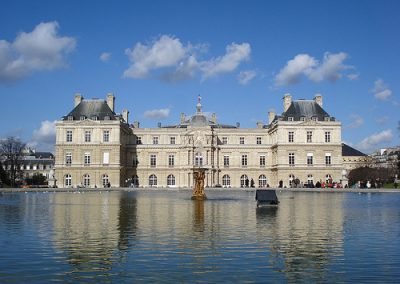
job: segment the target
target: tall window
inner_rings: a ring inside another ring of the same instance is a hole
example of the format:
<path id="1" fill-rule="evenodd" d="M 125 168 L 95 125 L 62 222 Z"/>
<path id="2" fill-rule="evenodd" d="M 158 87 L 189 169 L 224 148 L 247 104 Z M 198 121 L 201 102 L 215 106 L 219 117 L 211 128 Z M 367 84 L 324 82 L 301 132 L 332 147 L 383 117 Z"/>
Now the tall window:
<path id="1" fill-rule="evenodd" d="M 230 176 L 228 175 L 224 175 L 222 178 L 222 185 L 225 187 L 229 187 L 231 185 Z"/>
<path id="2" fill-rule="evenodd" d="M 159 144 L 159 137 L 155 136 L 153 138 L 153 144 Z"/>
<path id="3" fill-rule="evenodd" d="M 294 166 L 295 164 L 295 154 L 293 153 L 289 153 L 289 164 L 290 166 Z"/>
<path id="4" fill-rule="evenodd" d="M 248 176 L 246 175 L 242 175 L 240 178 L 240 187 L 244 187 L 248 186 L 249 182 Z"/>
<path id="5" fill-rule="evenodd" d="M 266 161 L 265 155 L 261 155 L 260 158 L 260 167 L 265 167 Z"/>
<path id="6" fill-rule="evenodd" d="M 138 145 L 142 144 L 142 138 L 138 136 L 136 138 L 136 144 Z"/>
<path id="7" fill-rule="evenodd" d="M 224 145 L 228 144 L 228 138 L 226 137 L 222 137 L 222 144 Z"/>
<path id="8" fill-rule="evenodd" d="M 103 165 L 108 165 L 109 163 L 109 159 L 110 155 L 109 154 L 111 153 L 107 152 L 103 152 Z"/>
<path id="9" fill-rule="evenodd" d="M 309 185 L 313 184 L 313 175 L 312 174 L 308 174 L 307 178 L 307 182 Z"/>
<path id="10" fill-rule="evenodd" d="M 331 141 L 331 132 L 330 131 L 326 131 L 325 134 L 325 141 L 326 143 L 330 143 Z"/>
<path id="11" fill-rule="evenodd" d="M 267 179 L 265 175 L 260 175 L 258 180 L 259 182 L 259 187 L 262 188 L 267 187 Z"/>
<path id="12" fill-rule="evenodd" d="M 313 165 L 313 153 L 307 153 L 307 165 L 309 166 Z"/>
<path id="13" fill-rule="evenodd" d="M 69 187 L 72 186 L 72 176 L 70 174 L 66 174 L 64 179 L 64 183 L 65 187 Z"/>
<path id="14" fill-rule="evenodd" d="M 258 145 L 262 144 L 262 138 L 260 137 L 256 137 L 256 144 Z"/>
<path id="15" fill-rule="evenodd" d="M 312 143 L 312 133 L 313 135 L 312 131 L 307 131 L 307 143 Z"/>
<path id="16" fill-rule="evenodd" d="M 91 161 L 91 154 L 89 153 L 85 153 L 84 156 L 84 165 L 86 166 L 90 165 Z"/>
<path id="17" fill-rule="evenodd" d="M 224 158 L 224 167 L 229 167 L 230 160 L 228 155 L 225 155 Z"/>
<path id="18" fill-rule="evenodd" d="M 172 145 L 176 144 L 176 137 L 170 137 L 170 144 Z"/>
<path id="19" fill-rule="evenodd" d="M 328 173 L 325 177 L 326 184 L 327 183 L 332 183 L 332 176 L 329 174 Z"/>
<path id="20" fill-rule="evenodd" d="M 135 176 L 132 176 L 132 186 L 134 187 L 138 187 L 139 185 L 139 177 L 137 175 L 133 175 Z"/>
<path id="21" fill-rule="evenodd" d="M 65 159 L 66 166 L 71 166 L 72 162 L 72 153 L 66 153 L 66 161 Z"/>
<path id="22" fill-rule="evenodd" d="M 197 152 L 195 155 L 195 166 L 201 167 L 203 164 L 203 157 L 201 153 Z"/>
<path id="23" fill-rule="evenodd" d="M 175 184 L 175 176 L 171 174 L 169 176 L 168 174 L 167 181 L 167 185 L 170 186 L 174 186 Z"/>
<path id="24" fill-rule="evenodd" d="M 156 167 L 156 156 L 155 154 L 151 154 L 150 157 L 150 166 L 152 167 Z"/>
<path id="25" fill-rule="evenodd" d="M 106 174 L 105 173 L 102 177 L 102 183 L 103 187 L 108 187 L 109 179 L 108 175 Z"/>
<path id="26" fill-rule="evenodd" d="M 84 137 L 84 141 L 87 142 L 91 142 L 91 131 L 89 130 L 87 130 L 83 133 L 85 133 Z"/>
<path id="27" fill-rule="evenodd" d="M 327 165 L 331 165 L 331 153 L 326 153 L 325 156 L 325 164 Z"/>
<path id="28" fill-rule="evenodd" d="M 239 140 L 240 140 L 240 144 L 246 144 L 244 143 L 245 139 L 244 137 L 240 137 Z"/>
<path id="29" fill-rule="evenodd" d="M 84 187 L 90 187 L 90 176 L 89 174 L 85 174 L 83 177 L 83 183 Z"/>
<path id="30" fill-rule="evenodd" d="M 293 131 L 289 131 L 288 134 L 288 141 L 289 143 L 293 143 L 294 141 L 294 132 Z"/>
<path id="31" fill-rule="evenodd" d="M 72 142 L 72 130 L 67 130 L 66 133 L 66 142 Z"/>
<path id="32" fill-rule="evenodd" d="M 246 155 L 242 155 L 241 159 L 241 163 L 242 167 L 246 167 L 248 163 L 248 156 Z"/>
<path id="33" fill-rule="evenodd" d="M 168 163 L 169 167 L 174 167 L 174 155 L 169 155 L 168 158 Z"/>
<path id="34" fill-rule="evenodd" d="M 157 186 L 157 176 L 153 174 L 149 176 L 149 186 Z"/>
<path id="35" fill-rule="evenodd" d="M 137 167 L 137 166 L 139 163 L 137 155 L 134 155 L 133 158 L 132 163 L 133 167 Z"/>
<path id="36" fill-rule="evenodd" d="M 110 135 L 110 131 L 108 130 L 104 130 L 103 133 L 103 142 L 109 142 Z"/>

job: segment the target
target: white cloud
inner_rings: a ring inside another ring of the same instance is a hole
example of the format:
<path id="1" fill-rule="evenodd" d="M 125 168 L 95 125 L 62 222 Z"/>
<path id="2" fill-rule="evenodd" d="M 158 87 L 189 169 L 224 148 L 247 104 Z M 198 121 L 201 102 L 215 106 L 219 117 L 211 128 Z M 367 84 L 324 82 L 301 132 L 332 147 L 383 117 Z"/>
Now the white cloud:
<path id="1" fill-rule="evenodd" d="M 336 54 L 332 54 L 327 51 L 324 55 L 323 62 L 319 63 L 315 58 L 307 54 L 298 54 L 293 59 L 289 60 L 284 68 L 282 68 L 275 78 L 275 83 L 277 86 L 288 85 L 298 83 L 303 76 L 314 82 L 320 82 L 325 80 L 333 82 L 341 78 L 342 76 L 341 72 L 346 69 L 353 68 L 344 64 L 344 60 L 348 57 L 346 53 L 342 52 Z"/>
<path id="2" fill-rule="evenodd" d="M 37 25 L 32 32 L 28 33 L 23 32 L 18 35 L 15 40 L 11 43 L 5 40 L 0 40 L 0 81 L 12 81 L 20 79 L 36 71 L 57 69 L 65 66 L 65 55 L 75 49 L 76 43 L 75 39 L 71 37 L 62 37 L 58 35 L 58 30 L 59 26 L 57 22 L 48 22 Z"/>
<path id="3" fill-rule="evenodd" d="M 358 148 L 365 151 L 370 151 L 375 150 L 378 146 L 379 144 L 384 143 L 388 143 L 392 141 L 393 137 L 392 130 L 388 129 L 372 135 L 364 139 L 358 144 Z"/>
<path id="4" fill-rule="evenodd" d="M 346 128 L 355 129 L 353 128 L 358 128 L 364 124 L 364 120 L 361 116 L 354 114 L 350 116 L 351 120 L 352 120 L 350 124 L 345 127 Z"/>
<path id="5" fill-rule="evenodd" d="M 238 75 L 237 77 L 240 84 L 245 85 L 249 83 L 252 79 L 254 79 L 257 74 L 256 71 L 250 70 L 246 71 L 241 71 Z"/>
<path id="6" fill-rule="evenodd" d="M 376 121 L 378 124 L 382 125 L 386 124 L 389 120 L 389 116 L 382 116 L 384 117 L 377 118 Z"/>
<path id="7" fill-rule="evenodd" d="M 125 52 L 131 63 L 128 69 L 124 70 L 123 77 L 127 78 L 142 79 L 147 78 L 154 72 L 162 69 L 161 76 L 158 72 L 158 78 L 168 82 L 175 82 L 189 79 L 195 77 L 196 74 L 201 73 L 203 79 L 216 76 L 220 74 L 232 72 L 238 67 L 241 62 L 250 58 L 251 47 L 248 43 L 237 44 L 233 43 L 226 47 L 226 53 L 222 56 L 207 60 L 199 60 L 196 53 L 206 53 L 208 46 L 205 44 L 193 45 L 189 43 L 183 44 L 179 39 L 172 36 L 163 35 L 148 44 L 137 43 L 132 49 L 127 48 Z"/>
<path id="8" fill-rule="evenodd" d="M 307 54 L 300 54 L 295 56 L 292 60 L 289 60 L 284 68 L 282 68 L 275 78 L 275 81 L 278 86 L 292 84 L 297 83 L 300 79 L 302 75 L 310 73 L 313 67 L 314 67 L 319 63 L 315 59 Z"/>
<path id="9" fill-rule="evenodd" d="M 360 79 L 359 78 L 359 74 L 357 73 L 351 73 L 353 74 L 349 74 L 348 73 L 347 78 L 352 81 Z"/>
<path id="10" fill-rule="evenodd" d="M 207 61 L 201 62 L 201 70 L 203 73 L 203 79 L 216 76 L 220 74 L 227 73 L 234 71 L 239 65 L 243 61 L 247 61 L 250 57 L 251 49 L 250 44 L 246 43 L 240 44 L 232 43 L 226 47 L 226 51 L 225 55 Z"/>
<path id="11" fill-rule="evenodd" d="M 163 119 L 168 118 L 170 113 L 170 109 L 168 108 L 164 108 L 166 109 L 158 109 L 146 111 L 144 112 L 144 116 L 145 118 L 154 119 Z"/>
<path id="12" fill-rule="evenodd" d="M 27 144 L 31 147 L 37 148 L 41 150 L 51 151 L 55 148 L 54 147 L 56 140 L 56 126 L 55 128 L 56 121 L 51 121 L 45 120 L 47 121 L 42 121 L 41 124 L 40 128 L 33 131 L 32 140 Z"/>
<path id="13" fill-rule="evenodd" d="M 139 78 L 143 78 L 147 77 L 150 71 L 160 68 L 176 66 L 179 62 L 185 58 L 191 46 L 183 46 L 179 39 L 165 35 L 163 35 L 156 41 L 148 45 L 145 45 L 141 43 L 137 43 L 133 49 L 128 48 L 125 52 L 129 58 L 132 64 L 124 73 L 124 77 Z"/>
<path id="14" fill-rule="evenodd" d="M 103 52 L 100 56 L 99 59 L 103 62 L 107 62 L 109 61 L 111 57 L 111 53 L 107 52 Z"/>
<path id="15" fill-rule="evenodd" d="M 392 93 L 392 92 L 384 82 L 382 79 L 379 79 L 374 82 L 374 86 L 372 90 L 373 94 L 374 92 L 374 97 L 379 100 L 384 101 L 388 100 L 391 97 Z"/>

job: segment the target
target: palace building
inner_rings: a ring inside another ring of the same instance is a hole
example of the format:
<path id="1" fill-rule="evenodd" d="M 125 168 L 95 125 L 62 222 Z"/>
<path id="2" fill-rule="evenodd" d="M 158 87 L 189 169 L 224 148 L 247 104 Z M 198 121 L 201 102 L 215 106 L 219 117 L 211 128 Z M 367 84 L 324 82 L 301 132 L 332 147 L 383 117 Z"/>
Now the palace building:
<path id="1" fill-rule="evenodd" d="M 141 128 L 139 122 L 129 123 L 127 110 L 123 110 L 121 115 L 115 112 L 115 98 L 113 94 L 108 94 L 105 100 L 97 99 L 85 100 L 80 94 L 75 94 L 75 107 L 56 124 L 56 148 L 55 175 L 58 187 L 119 187 L 124 186 L 147 187 L 193 187 L 193 168 L 198 167 L 206 168 L 205 187 L 244 187 L 253 185 L 257 187 L 277 187 L 280 182 L 287 187 L 314 184 L 318 181 L 340 182 L 345 181 L 345 165 L 342 154 L 341 123 L 324 110 L 322 96 L 318 94 L 311 100 L 293 100 L 288 94 L 283 97 L 283 110 L 282 114 L 268 113 L 269 123 L 259 123 L 253 128 L 241 128 L 239 124 L 231 125 L 218 122 L 216 114 L 208 116 L 203 112 L 200 97 L 196 106 L 196 111 L 192 116 L 181 115 L 179 123 L 167 126 L 159 124 L 157 128 Z"/>

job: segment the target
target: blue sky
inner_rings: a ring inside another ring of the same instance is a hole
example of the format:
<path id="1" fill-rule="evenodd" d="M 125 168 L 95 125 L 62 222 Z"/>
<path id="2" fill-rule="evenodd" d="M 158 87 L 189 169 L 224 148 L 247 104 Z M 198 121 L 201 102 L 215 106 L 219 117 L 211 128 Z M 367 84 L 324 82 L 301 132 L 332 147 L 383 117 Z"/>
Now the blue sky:
<path id="1" fill-rule="evenodd" d="M 268 111 L 272 109 L 279 113 L 283 112 L 282 97 L 289 92 L 294 99 L 312 99 L 317 92 L 323 95 L 324 110 L 342 122 L 342 137 L 343 141 L 367 153 L 380 148 L 399 145 L 400 75 L 400 32 L 400 1 L 72 1 L 4 1 L 0 10 L 0 94 L 1 98 L 0 137 L 17 136 L 39 150 L 52 150 L 55 139 L 54 122 L 72 110 L 74 93 L 79 92 L 86 98 L 104 98 L 109 91 L 116 95 L 116 113 L 126 109 L 130 110 L 130 122 L 140 121 L 142 127 L 156 127 L 159 121 L 164 125 L 178 123 L 181 111 L 188 115 L 194 113 L 198 94 L 202 95 L 203 111 L 216 113 L 220 123 L 234 124 L 239 121 L 242 127 L 256 127 L 256 121 L 267 122 Z"/>

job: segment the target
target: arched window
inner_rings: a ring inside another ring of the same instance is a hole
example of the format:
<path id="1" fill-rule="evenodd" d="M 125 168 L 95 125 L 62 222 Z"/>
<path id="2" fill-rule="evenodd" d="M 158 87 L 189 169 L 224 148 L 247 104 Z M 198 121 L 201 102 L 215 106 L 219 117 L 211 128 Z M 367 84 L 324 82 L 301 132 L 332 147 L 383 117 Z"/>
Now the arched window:
<path id="1" fill-rule="evenodd" d="M 332 183 L 332 176 L 329 174 L 327 174 L 325 178 L 326 183 Z"/>
<path id="2" fill-rule="evenodd" d="M 248 187 L 249 185 L 249 180 L 247 175 L 242 175 L 240 179 L 240 187 Z"/>
<path id="3" fill-rule="evenodd" d="M 83 186 L 86 187 L 90 187 L 90 176 L 89 174 L 85 174 L 83 177 Z"/>
<path id="4" fill-rule="evenodd" d="M 70 174 L 66 174 L 64 178 L 64 183 L 65 187 L 71 187 L 72 185 L 72 176 Z"/>
<path id="5" fill-rule="evenodd" d="M 132 186 L 135 187 L 139 187 L 139 177 L 137 175 L 133 175 L 135 176 L 132 176 Z"/>
<path id="6" fill-rule="evenodd" d="M 102 177 L 102 181 L 103 187 L 108 187 L 109 182 L 109 178 L 107 174 L 104 174 Z"/>
<path id="7" fill-rule="evenodd" d="M 262 174 L 262 175 L 259 176 L 259 187 L 262 188 L 267 186 L 267 180 L 266 176 Z"/>
<path id="8" fill-rule="evenodd" d="M 149 176 L 149 186 L 157 186 L 157 176 L 153 174 Z"/>
<path id="9" fill-rule="evenodd" d="M 198 152 L 195 155 L 195 166 L 200 167 L 203 165 L 203 158 L 202 153 Z"/>
<path id="10" fill-rule="evenodd" d="M 167 186 L 175 186 L 175 176 L 171 174 L 169 176 L 168 174 L 167 181 Z"/>
<path id="11" fill-rule="evenodd" d="M 295 176 L 292 174 L 290 174 L 289 177 L 289 187 L 295 186 L 294 185 Z"/>
<path id="12" fill-rule="evenodd" d="M 222 185 L 225 187 L 230 187 L 231 185 L 230 176 L 228 175 L 224 175 L 222 178 Z"/>

